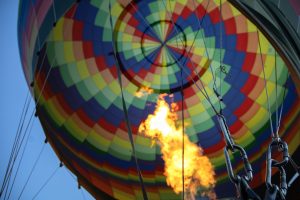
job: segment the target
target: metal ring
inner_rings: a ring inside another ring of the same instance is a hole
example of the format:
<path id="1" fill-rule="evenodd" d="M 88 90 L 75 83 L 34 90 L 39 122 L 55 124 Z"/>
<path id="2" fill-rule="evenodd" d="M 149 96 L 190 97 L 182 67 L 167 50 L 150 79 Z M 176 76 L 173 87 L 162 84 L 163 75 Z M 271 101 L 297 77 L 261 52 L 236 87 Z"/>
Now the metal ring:
<path id="1" fill-rule="evenodd" d="M 236 152 L 234 151 L 237 150 L 239 151 L 242 158 L 244 164 L 244 168 L 246 173 L 243 177 L 248 182 L 252 180 L 253 176 L 253 171 L 250 163 L 247 156 L 246 152 L 241 146 L 237 145 L 232 145 L 232 149 L 228 147 L 224 148 L 225 159 L 226 161 L 227 171 L 229 175 L 230 180 L 235 183 L 237 183 L 238 179 L 238 175 L 235 175 L 233 171 L 230 159 L 228 150 L 231 150 L 232 152 Z"/>

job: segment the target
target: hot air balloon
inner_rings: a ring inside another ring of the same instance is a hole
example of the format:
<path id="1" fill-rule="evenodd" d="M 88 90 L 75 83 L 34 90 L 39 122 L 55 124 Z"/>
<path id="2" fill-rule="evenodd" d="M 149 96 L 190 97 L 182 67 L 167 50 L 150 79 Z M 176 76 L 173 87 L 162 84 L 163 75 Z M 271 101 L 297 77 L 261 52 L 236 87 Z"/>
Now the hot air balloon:
<path id="1" fill-rule="evenodd" d="M 255 19 L 244 9 L 234 1 L 182 0 L 183 1 L 155 0 L 103 0 L 27 1 L 20 1 L 19 32 L 19 46 L 25 76 L 37 105 L 36 113 L 41 123 L 47 138 L 60 160 L 77 176 L 79 184 L 86 188 L 96 199 L 143 199 L 140 177 L 149 199 L 182 199 L 166 183 L 164 172 L 164 163 L 159 145 L 153 145 L 151 139 L 138 133 L 139 126 L 155 109 L 158 96 L 167 92 L 166 102 L 178 104 L 178 120 L 186 122 L 185 131 L 190 141 L 203 148 L 203 154 L 209 157 L 216 174 L 216 182 L 215 191 L 218 198 L 233 196 L 235 187 L 229 182 L 223 150 L 226 144 L 218 123 L 216 111 L 221 110 L 234 141 L 245 149 L 254 174 L 251 187 L 255 188 L 265 184 L 265 155 L 272 136 L 271 127 L 275 130 L 279 127 L 279 135 L 288 145 L 291 156 L 299 147 L 300 136 L 299 127 L 299 75 L 294 67 L 297 60 L 285 52 L 286 43 L 271 35 L 269 27 L 262 26 L 263 22 Z M 231 156 L 232 165 L 236 172 L 243 171 L 243 162 Z"/>

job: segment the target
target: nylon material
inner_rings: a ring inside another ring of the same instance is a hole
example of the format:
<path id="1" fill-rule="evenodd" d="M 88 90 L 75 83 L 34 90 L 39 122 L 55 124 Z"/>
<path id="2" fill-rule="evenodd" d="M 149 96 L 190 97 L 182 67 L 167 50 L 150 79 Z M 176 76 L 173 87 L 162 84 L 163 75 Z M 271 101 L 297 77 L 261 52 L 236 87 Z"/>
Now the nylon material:
<path id="1" fill-rule="evenodd" d="M 197 8 L 199 2 L 191 0 L 191 4 L 187 5 L 175 0 L 170 6 L 166 3 L 169 13 L 161 1 L 160 7 L 153 1 L 137 1 L 133 5 L 127 4 L 122 7 L 114 3 L 112 10 L 117 58 L 112 53 L 112 36 L 108 21 L 108 2 L 98 2 L 98 4 L 81 1 L 62 17 L 57 18 L 57 27 L 53 29 L 51 35 L 60 35 L 60 41 L 54 40 L 45 44 L 48 59 L 45 65 L 48 69 L 53 55 L 57 55 L 55 65 L 39 101 L 44 106 L 40 111 L 41 118 L 49 120 L 49 126 L 58 134 L 64 136 L 60 139 L 74 152 L 79 152 L 79 145 L 82 149 L 81 166 L 87 166 L 105 159 L 106 171 L 100 171 L 115 180 L 121 185 L 130 185 L 131 175 L 127 173 L 129 167 L 135 168 L 134 161 L 126 162 L 130 156 L 130 140 L 115 138 L 116 134 L 122 132 L 121 138 L 126 138 L 127 126 L 125 121 L 118 72 L 123 80 L 122 87 L 133 134 L 137 133 L 138 126 L 147 115 L 153 112 L 155 105 L 155 98 L 161 93 L 173 93 L 173 98 L 167 99 L 168 103 L 174 102 L 179 105 L 179 119 L 187 122 L 186 131 L 192 141 L 202 146 L 205 152 L 212 160 L 217 169 L 218 187 L 228 188 L 225 165 L 221 150 L 224 146 L 223 136 L 216 126 L 218 126 L 213 109 L 205 96 L 204 86 L 213 106 L 218 108 L 220 101 L 213 89 L 215 73 L 218 89 L 222 80 L 223 113 L 226 118 L 230 132 L 237 143 L 245 147 L 254 167 L 254 180 L 258 176 L 257 166 L 261 165 L 264 148 L 260 148 L 267 142 L 269 132 L 266 128 L 268 123 L 267 100 L 264 94 L 264 85 L 256 34 L 257 27 L 225 0 L 222 6 L 222 20 L 220 24 L 219 2 L 205 1 Z M 290 101 L 289 105 L 284 104 L 284 109 L 278 112 L 278 118 L 285 119 L 280 126 L 282 135 L 289 138 L 288 143 L 292 144 L 292 149 L 296 149 L 297 143 L 290 139 L 297 135 L 295 127 L 299 110 L 297 106 L 298 97 L 294 89 L 294 83 L 290 84 L 284 92 L 287 68 L 279 57 L 277 64 L 277 80 L 274 69 L 274 52 L 269 41 L 265 39 L 262 51 L 267 68 L 265 68 L 271 111 L 280 110 L 284 101 Z M 140 169 L 147 172 L 145 186 L 172 192 L 163 182 L 163 163 L 160 158 L 160 149 L 143 142 L 135 147 L 141 165 Z M 183 50 L 176 30 L 166 30 L 174 24 L 178 25 L 178 31 L 186 36 L 186 51 L 181 59 Z M 75 122 L 80 128 L 64 129 L 63 124 L 73 116 L 77 116 Z M 81 131 L 90 131 L 84 143 L 78 141 L 78 145 L 71 141 L 83 134 Z M 35 94 L 39 94 L 43 84 L 39 84 L 48 74 L 42 68 L 37 89 Z M 159 48 L 160 40 L 155 37 L 167 38 L 169 47 Z M 140 90 L 144 96 L 137 98 L 134 93 Z M 279 99 L 276 107 L 276 79 Z M 225 69 L 219 70 L 220 56 Z M 119 72 L 115 66 L 116 58 L 120 66 Z M 150 95 L 143 88 L 154 89 Z M 221 46 L 219 32 L 223 33 Z M 253 181 L 256 186 L 263 183 L 257 181 Z M 96 176 L 98 172 L 93 170 L 92 174 Z M 199 20 L 202 24 L 199 33 Z M 179 67 L 178 61 L 185 64 Z M 287 100 L 280 100 L 285 95 Z M 198 77 L 204 82 L 202 86 Z M 168 196 L 162 193 L 161 198 Z M 93 182 L 96 186 L 101 182 Z M 148 148 L 152 150 L 145 154 Z M 141 193 L 141 187 L 136 190 Z M 140 47 L 144 47 L 144 54 Z M 138 182 L 137 175 L 134 182 Z M 150 25 L 154 27 L 146 29 Z M 218 50 L 222 46 L 223 51 Z M 181 90 L 184 96 L 183 102 Z"/>

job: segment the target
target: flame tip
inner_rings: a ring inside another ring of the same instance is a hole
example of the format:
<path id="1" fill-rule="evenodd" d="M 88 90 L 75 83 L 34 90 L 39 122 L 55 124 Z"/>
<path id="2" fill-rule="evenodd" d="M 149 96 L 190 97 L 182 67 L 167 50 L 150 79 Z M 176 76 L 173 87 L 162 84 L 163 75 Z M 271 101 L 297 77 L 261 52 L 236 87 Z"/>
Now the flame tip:
<path id="1" fill-rule="evenodd" d="M 153 146 L 155 142 L 161 147 L 162 157 L 165 163 L 164 176 L 165 174 L 167 184 L 172 187 L 175 193 L 181 193 L 183 187 L 193 195 L 196 194 L 199 187 L 206 189 L 213 188 L 216 182 L 214 177 L 215 173 L 212 165 L 208 157 L 204 156 L 202 148 L 191 142 L 186 134 L 182 134 L 184 130 L 179 122 L 177 122 L 178 118 L 176 111 L 178 111 L 178 105 L 175 103 L 168 104 L 164 99 L 168 94 L 161 94 L 158 98 L 154 113 L 155 114 L 149 114 L 146 120 L 141 123 L 139 130 L 142 130 L 142 134 L 153 139 Z M 182 183 L 182 173 L 184 170 L 184 183 Z M 186 156 L 182 157 L 183 147 L 184 146 L 184 151 Z M 182 164 L 182 159 L 184 160 L 184 164 Z M 182 144 L 184 140 L 184 145 Z"/>

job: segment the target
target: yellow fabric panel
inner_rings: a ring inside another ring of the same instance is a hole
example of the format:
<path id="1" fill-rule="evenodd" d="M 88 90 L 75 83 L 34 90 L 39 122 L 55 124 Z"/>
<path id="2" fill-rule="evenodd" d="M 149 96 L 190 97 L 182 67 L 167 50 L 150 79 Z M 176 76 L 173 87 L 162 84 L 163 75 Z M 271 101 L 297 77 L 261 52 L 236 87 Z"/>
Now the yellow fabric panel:
<path id="1" fill-rule="evenodd" d="M 69 118 L 68 119 L 64 124 L 64 125 L 70 134 L 72 134 L 72 136 L 78 140 L 78 141 L 83 142 L 88 135 L 88 131 L 82 129 L 83 125 L 83 124 L 75 113 Z"/>
<path id="2" fill-rule="evenodd" d="M 271 82 L 267 82 L 267 86 L 266 88 L 264 84 L 264 88 L 265 87 L 260 95 L 256 100 L 256 102 L 265 107 L 266 108 L 268 108 L 267 103 L 268 103 L 267 100 L 266 90 L 267 88 L 269 98 L 269 102 L 271 106 L 276 99 L 272 98 L 270 98 L 271 94 L 274 92 L 275 88 L 275 84 Z"/>
<path id="3" fill-rule="evenodd" d="M 117 189 L 113 187 L 112 190 L 113 188 L 113 194 L 116 199 L 129 200 L 134 200 L 136 199 L 135 196 L 129 194 Z"/>
<path id="4" fill-rule="evenodd" d="M 63 34 L 64 22 L 64 18 L 61 18 L 56 24 L 55 28 L 53 29 L 52 36 L 54 38 L 51 38 L 55 41 L 63 41 Z"/>
<path id="5" fill-rule="evenodd" d="M 235 138 L 236 143 L 242 146 L 246 146 L 253 142 L 255 139 L 255 138 L 252 133 L 248 130 L 242 135 L 240 136 L 242 137 Z"/>
<path id="6" fill-rule="evenodd" d="M 73 42 L 64 41 L 66 42 L 63 43 L 64 45 L 63 44 L 64 48 L 64 56 L 65 60 L 64 61 L 68 63 L 75 61 L 75 57 L 73 52 L 74 48 L 73 46 Z"/>
<path id="7" fill-rule="evenodd" d="M 267 54 L 268 52 L 270 43 L 269 42 L 263 34 L 259 31 L 258 38 L 260 43 L 261 51 L 262 54 Z M 258 47 L 257 52 L 259 54 L 260 54 L 260 50 Z"/>
<path id="8" fill-rule="evenodd" d="M 90 76 L 85 60 L 80 60 L 82 61 L 78 61 L 76 64 L 77 69 L 79 74 L 82 80 L 83 79 L 84 79 Z"/>
<path id="9" fill-rule="evenodd" d="M 108 149 L 111 143 L 110 139 L 108 139 L 102 136 L 102 134 L 97 132 L 94 130 L 92 130 L 88 135 L 86 139 L 87 141 L 95 147 L 105 152 L 107 152 Z"/>
<path id="10" fill-rule="evenodd" d="M 106 83 L 101 74 L 97 74 L 92 77 L 92 78 L 95 84 L 100 91 L 104 88 L 106 87 Z"/>
<path id="11" fill-rule="evenodd" d="M 261 106 L 254 116 L 250 120 L 245 122 L 246 126 L 249 127 L 252 132 L 254 132 L 260 129 L 262 125 L 264 125 L 268 119 L 268 113 L 266 109 L 262 107 Z"/>
<path id="12" fill-rule="evenodd" d="M 119 96 L 121 93 L 120 84 L 119 86 L 118 80 L 114 80 L 116 81 L 111 82 L 109 85 L 110 90 L 117 96 Z"/>

